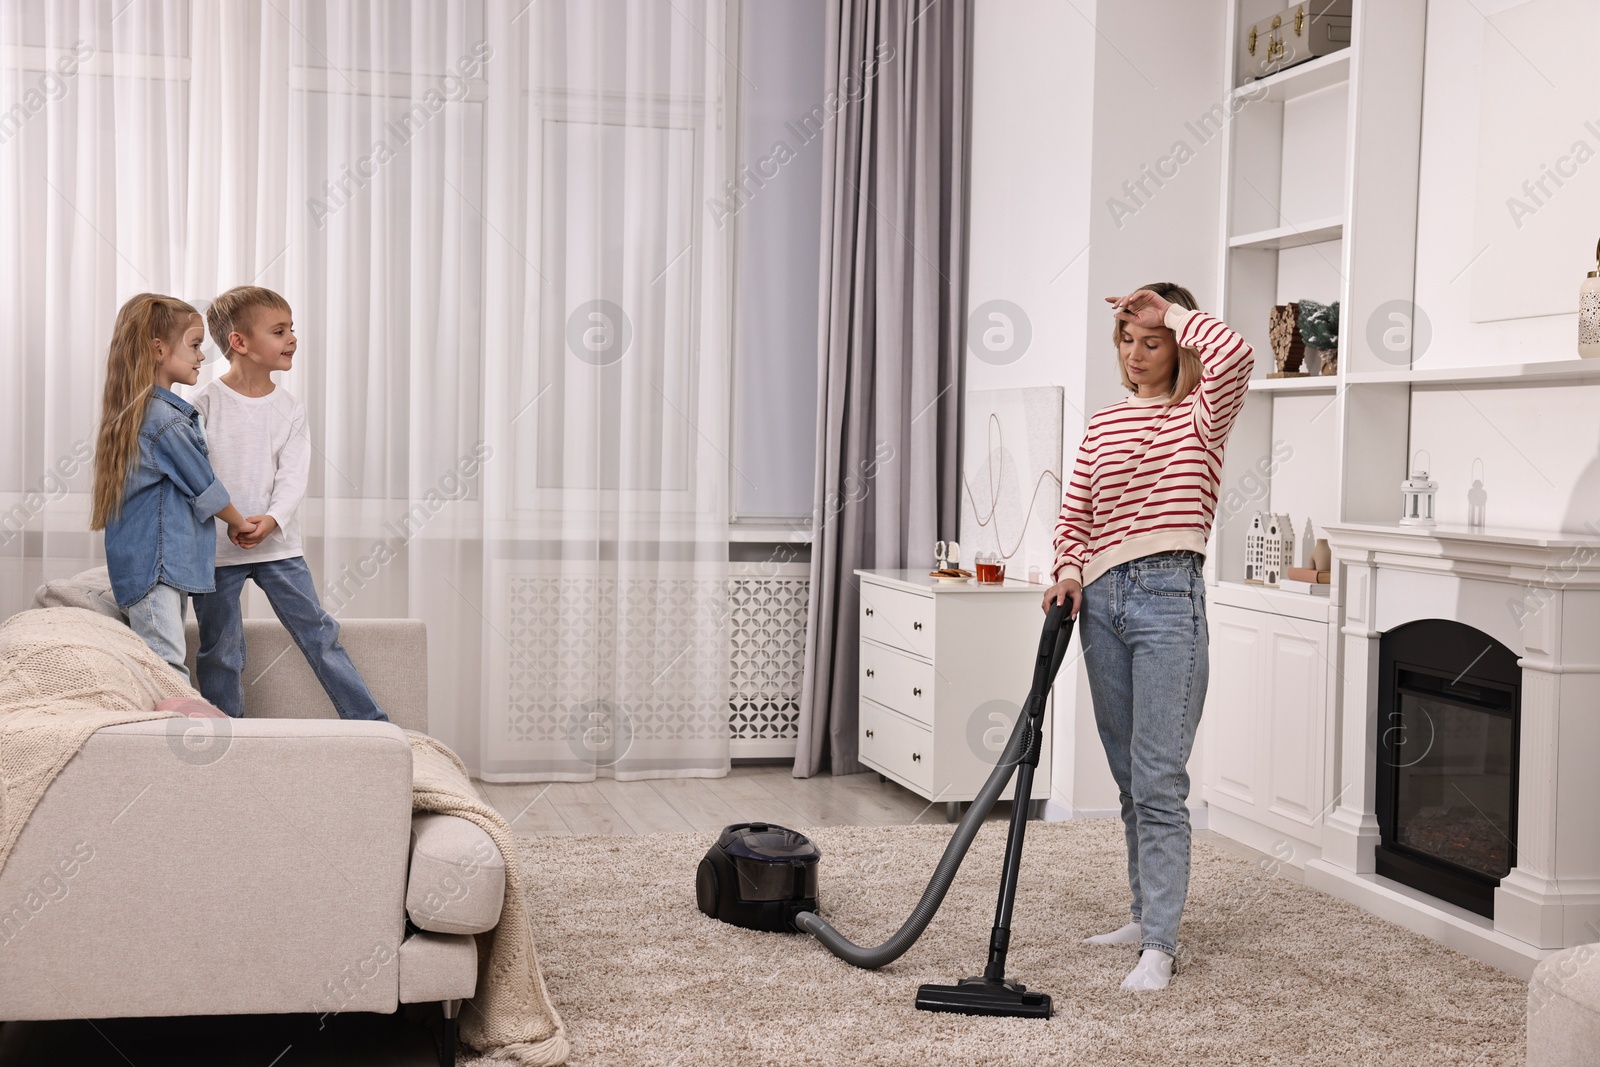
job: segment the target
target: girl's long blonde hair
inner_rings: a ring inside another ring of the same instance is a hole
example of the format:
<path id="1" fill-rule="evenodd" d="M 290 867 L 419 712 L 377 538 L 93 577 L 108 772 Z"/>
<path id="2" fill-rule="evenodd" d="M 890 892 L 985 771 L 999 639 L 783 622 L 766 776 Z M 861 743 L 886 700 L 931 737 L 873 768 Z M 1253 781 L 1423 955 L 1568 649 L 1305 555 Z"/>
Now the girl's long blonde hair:
<path id="1" fill-rule="evenodd" d="M 1204 366 L 1202 358 L 1196 350 L 1179 347 L 1174 376 L 1169 386 L 1167 406 L 1178 404 L 1197 387 L 1203 375 Z M 1153 292 L 1168 302 L 1190 310 L 1197 310 L 1197 300 L 1187 288 L 1170 282 L 1156 282 L 1139 287 Z M 1121 336 L 1126 323 L 1115 319 L 1113 335 L 1122 383 L 1132 393 L 1137 393 L 1137 386 L 1128 375 L 1121 353 Z"/>
<path id="2" fill-rule="evenodd" d="M 160 338 L 175 348 L 181 346 L 182 336 L 198 313 L 189 303 L 167 296 L 143 292 L 127 301 L 118 313 L 108 352 L 107 371 L 94 459 L 94 477 L 90 529 L 99 531 L 120 512 L 128 475 L 138 456 L 138 436 L 155 382 L 160 356 L 155 341 Z"/>

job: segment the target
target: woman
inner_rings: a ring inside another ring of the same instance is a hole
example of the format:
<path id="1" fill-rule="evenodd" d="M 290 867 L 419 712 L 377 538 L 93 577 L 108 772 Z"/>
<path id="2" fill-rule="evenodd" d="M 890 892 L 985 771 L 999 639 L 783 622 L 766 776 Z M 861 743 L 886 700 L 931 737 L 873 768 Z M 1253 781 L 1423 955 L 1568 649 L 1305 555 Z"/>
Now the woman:
<path id="1" fill-rule="evenodd" d="M 1090 944 L 1140 944 L 1140 960 L 1122 984 L 1124 989 L 1162 989 L 1170 980 L 1189 874 L 1188 762 L 1208 680 L 1208 636 L 1201 564 L 1212 524 L 1225 440 L 1243 404 L 1253 361 L 1252 347 L 1220 321 L 1197 311 L 1193 295 L 1178 285 L 1159 282 L 1120 298 L 1108 298 L 1117 319 L 1114 332 L 1123 384 L 1133 394 L 1090 418 L 1056 528 L 1054 584 L 1045 595 L 1045 608 L 1070 601 L 1085 659 L 1098 730 L 1120 795 L 1127 845 L 1132 922 L 1115 931 L 1087 939 Z"/>

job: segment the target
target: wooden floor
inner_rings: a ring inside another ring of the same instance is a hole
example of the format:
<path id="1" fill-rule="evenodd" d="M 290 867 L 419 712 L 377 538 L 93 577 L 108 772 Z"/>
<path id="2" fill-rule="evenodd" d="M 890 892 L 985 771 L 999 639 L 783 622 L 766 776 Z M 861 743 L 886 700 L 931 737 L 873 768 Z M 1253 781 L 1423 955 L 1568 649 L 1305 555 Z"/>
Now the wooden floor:
<path id="1" fill-rule="evenodd" d="M 620 835 L 715 831 L 735 821 L 766 821 L 792 827 L 945 824 L 947 804 L 930 802 L 892 782 L 881 782 L 875 772 L 836 777 L 825 775 L 796 780 L 789 764 L 736 765 L 726 777 L 619 782 L 608 778 L 586 783 L 515 784 L 477 783 L 486 800 L 503 814 L 516 832 L 531 835 Z M 1009 818 L 1010 804 L 1000 803 L 989 818 Z"/>

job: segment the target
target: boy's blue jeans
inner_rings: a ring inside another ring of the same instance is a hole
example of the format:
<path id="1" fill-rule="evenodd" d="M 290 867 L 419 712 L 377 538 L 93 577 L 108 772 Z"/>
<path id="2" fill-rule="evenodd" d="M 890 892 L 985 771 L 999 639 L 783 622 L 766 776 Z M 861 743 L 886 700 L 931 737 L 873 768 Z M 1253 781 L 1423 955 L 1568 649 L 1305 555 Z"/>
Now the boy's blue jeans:
<path id="1" fill-rule="evenodd" d="M 1139 558 L 1111 569 L 1086 587 L 1078 626 L 1098 728 L 1119 793 L 1126 837 L 1132 920 L 1141 924 L 1141 949 L 1153 948 L 1175 955 L 1178 930 L 1189 882 L 1191 828 L 1186 803 L 1191 782 L 1186 770 L 1208 683 L 1208 630 L 1200 556 L 1170 552 Z"/>
<path id="2" fill-rule="evenodd" d="M 341 719 L 387 720 L 339 640 L 339 624 L 322 608 L 308 567 L 303 557 L 219 567 L 215 571 L 215 592 L 193 596 L 200 637 L 196 665 L 198 688 L 205 699 L 232 717 L 243 715 L 245 647 L 240 598 L 245 580 L 253 579 L 266 595 L 273 610 L 306 659 Z"/>

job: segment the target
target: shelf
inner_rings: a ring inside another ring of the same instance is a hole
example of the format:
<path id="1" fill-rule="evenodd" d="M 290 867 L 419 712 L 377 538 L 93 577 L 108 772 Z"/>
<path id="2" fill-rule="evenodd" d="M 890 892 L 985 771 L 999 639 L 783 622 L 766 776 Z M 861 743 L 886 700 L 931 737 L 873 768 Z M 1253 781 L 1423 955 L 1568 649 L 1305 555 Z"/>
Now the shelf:
<path id="1" fill-rule="evenodd" d="M 1280 103 L 1349 81 L 1351 48 L 1347 48 L 1295 66 L 1265 78 L 1247 82 L 1233 90 L 1232 97 L 1235 102 L 1242 100 L 1256 101 L 1267 100 Z"/>
<path id="2" fill-rule="evenodd" d="M 1266 586 L 1231 580 L 1223 580 L 1210 587 L 1208 594 L 1211 602 L 1249 610 L 1287 616 L 1317 623 L 1327 623 L 1333 605 L 1329 596 L 1297 593 Z"/>
<path id="3" fill-rule="evenodd" d="M 1343 235 L 1343 217 L 1334 217 L 1296 225 L 1290 224 L 1270 229 L 1229 237 L 1229 247 L 1236 249 L 1280 250 L 1286 248 L 1302 247 L 1341 239 Z"/>
<path id="4" fill-rule="evenodd" d="M 1386 371 L 1351 372 L 1345 377 L 1352 384 L 1466 385 L 1475 384 L 1600 381 L 1600 359 L 1564 359 L 1541 362 L 1470 367 L 1402 369 Z"/>
<path id="5" fill-rule="evenodd" d="M 1324 530 L 1332 535 L 1329 539 L 1349 542 L 1357 537 L 1404 538 L 1425 541 L 1473 542 L 1480 544 L 1569 553 L 1566 563 L 1575 575 L 1579 567 L 1593 570 L 1593 555 L 1576 562 L 1570 556 L 1579 550 L 1592 549 L 1594 542 L 1591 534 L 1507 526 L 1473 527 L 1457 523 L 1440 523 L 1429 527 L 1401 525 L 1397 522 L 1371 523 L 1337 522 L 1325 524 Z"/>
<path id="6" fill-rule="evenodd" d="M 1333 392 L 1337 390 L 1341 379 L 1336 375 L 1294 378 L 1251 378 L 1246 388 L 1251 392 Z"/>

